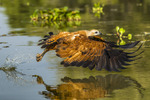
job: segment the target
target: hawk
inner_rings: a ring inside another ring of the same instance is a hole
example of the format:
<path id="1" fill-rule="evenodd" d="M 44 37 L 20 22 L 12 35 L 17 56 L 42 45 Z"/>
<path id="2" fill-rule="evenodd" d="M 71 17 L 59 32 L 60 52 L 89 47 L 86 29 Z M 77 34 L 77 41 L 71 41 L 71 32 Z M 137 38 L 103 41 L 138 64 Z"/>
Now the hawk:
<path id="1" fill-rule="evenodd" d="M 66 67 L 69 66 L 81 66 L 85 68 L 87 67 L 91 70 L 95 68 L 95 69 L 99 71 L 103 69 L 105 69 L 108 71 L 120 71 L 120 69 L 127 69 L 123 66 L 131 65 L 127 63 L 133 61 L 132 57 L 133 58 L 137 56 L 138 55 L 133 56 L 130 54 L 133 54 L 141 48 L 142 44 L 140 45 L 138 49 L 133 52 L 128 53 L 128 52 L 123 51 L 126 49 L 132 48 L 136 46 L 140 41 L 136 41 L 132 43 L 129 43 L 125 45 L 118 45 L 114 42 L 111 42 L 107 41 L 100 37 L 100 36 L 102 33 L 97 30 L 93 29 L 94 30 L 82 30 L 74 32 L 60 32 L 59 34 L 55 35 L 54 36 L 53 32 L 49 32 L 49 35 L 44 36 L 44 39 L 39 40 L 39 44 L 37 44 L 42 46 L 40 47 L 45 49 L 44 50 L 41 54 L 37 54 L 36 57 L 37 62 L 41 61 L 41 60 L 45 54 L 47 52 L 51 50 L 55 50 L 58 57 L 65 58 L 65 59 L 60 63 Z"/>

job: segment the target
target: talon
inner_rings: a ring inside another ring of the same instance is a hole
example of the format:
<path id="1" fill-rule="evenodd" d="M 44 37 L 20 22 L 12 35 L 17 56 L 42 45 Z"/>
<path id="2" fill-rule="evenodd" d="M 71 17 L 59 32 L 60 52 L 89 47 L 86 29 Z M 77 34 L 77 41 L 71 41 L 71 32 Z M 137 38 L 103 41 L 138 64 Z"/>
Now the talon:
<path id="1" fill-rule="evenodd" d="M 36 60 L 37 62 L 41 61 L 42 57 L 41 54 L 37 54 L 36 56 Z"/>

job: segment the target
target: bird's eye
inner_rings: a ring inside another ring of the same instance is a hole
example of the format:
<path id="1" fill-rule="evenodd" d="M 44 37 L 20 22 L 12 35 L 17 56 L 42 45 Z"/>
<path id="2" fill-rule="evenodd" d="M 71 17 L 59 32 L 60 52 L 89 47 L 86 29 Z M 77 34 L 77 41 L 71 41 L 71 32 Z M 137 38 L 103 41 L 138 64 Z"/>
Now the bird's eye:
<path id="1" fill-rule="evenodd" d="M 95 33 L 97 34 L 99 32 L 96 31 Z"/>

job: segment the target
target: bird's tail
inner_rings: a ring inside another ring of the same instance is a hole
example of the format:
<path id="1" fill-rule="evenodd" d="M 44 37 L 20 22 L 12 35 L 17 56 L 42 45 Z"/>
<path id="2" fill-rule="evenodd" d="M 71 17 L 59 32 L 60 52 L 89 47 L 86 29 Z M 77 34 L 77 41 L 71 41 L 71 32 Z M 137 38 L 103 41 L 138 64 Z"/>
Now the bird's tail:
<path id="1" fill-rule="evenodd" d="M 43 39 L 39 40 L 38 46 L 39 45 L 41 45 L 41 48 L 45 48 L 50 45 L 54 43 L 55 42 L 52 38 L 53 36 L 53 32 L 49 32 L 49 35 L 45 35 Z"/>

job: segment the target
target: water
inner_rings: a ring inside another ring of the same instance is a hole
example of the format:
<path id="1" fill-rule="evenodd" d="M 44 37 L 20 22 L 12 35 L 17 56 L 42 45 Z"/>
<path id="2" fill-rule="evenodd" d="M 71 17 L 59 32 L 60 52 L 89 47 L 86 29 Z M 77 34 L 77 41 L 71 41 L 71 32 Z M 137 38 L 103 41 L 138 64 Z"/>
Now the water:
<path id="1" fill-rule="evenodd" d="M 149 0 L 100 0 L 102 2 L 105 4 L 104 9 L 104 15 L 101 15 L 101 18 L 97 18 L 92 12 L 92 7 L 94 3 L 99 2 L 99 0 L 94 1 L 88 0 L 75 0 L 77 1 L 64 0 L 66 1 L 60 0 L 51 1 L 47 0 L 41 0 L 37 1 L 31 0 L 14 1 L 2 0 L 0 3 L 0 100 L 42 100 L 53 99 L 70 100 L 77 99 L 84 100 L 88 99 L 111 100 L 149 100 L 150 96 L 150 74 L 149 49 L 150 18 L 149 9 L 150 4 Z M 140 40 L 144 42 L 142 49 L 145 52 L 141 55 L 143 58 L 132 63 L 136 63 L 129 66 L 128 65 L 126 70 L 122 70 L 122 72 L 112 72 L 91 70 L 83 68 L 73 67 L 64 67 L 59 63 L 63 60 L 57 57 L 54 51 L 48 52 L 42 60 L 42 61 L 37 63 L 35 59 L 37 53 L 41 53 L 43 51 L 37 44 L 39 39 L 41 39 L 44 35 L 50 31 L 57 33 L 60 31 L 73 31 L 89 29 L 98 29 L 104 34 L 103 37 L 107 40 L 117 41 L 117 38 L 113 35 L 111 36 L 107 34 L 115 34 L 115 27 L 117 26 L 123 27 L 127 31 L 125 32 L 133 34 L 133 39 L 130 41 Z M 70 26 L 62 27 L 58 29 L 55 25 L 50 27 L 51 26 L 46 26 L 42 27 L 39 25 L 34 26 L 30 21 L 29 17 L 35 9 L 42 9 L 59 7 L 63 7 L 67 6 L 71 9 L 81 9 L 81 14 L 82 20 L 80 26 Z"/>

